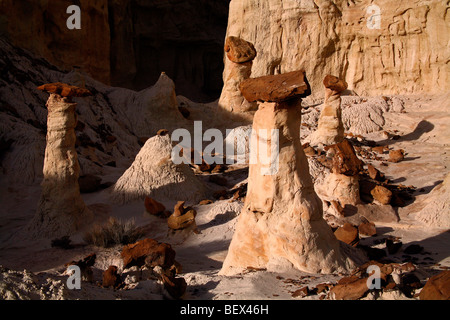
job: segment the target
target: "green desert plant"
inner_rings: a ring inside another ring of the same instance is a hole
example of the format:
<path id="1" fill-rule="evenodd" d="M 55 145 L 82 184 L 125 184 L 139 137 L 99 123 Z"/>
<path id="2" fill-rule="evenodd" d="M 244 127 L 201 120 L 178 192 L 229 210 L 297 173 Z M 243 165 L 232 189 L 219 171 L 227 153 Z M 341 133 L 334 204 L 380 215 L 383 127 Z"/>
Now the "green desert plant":
<path id="1" fill-rule="evenodd" d="M 144 235 L 143 231 L 136 226 L 134 219 L 124 221 L 111 217 L 106 224 L 102 225 L 97 224 L 93 226 L 91 230 L 85 233 L 82 239 L 89 244 L 105 248 L 113 246 L 117 244 L 127 244 L 135 242 Z"/>

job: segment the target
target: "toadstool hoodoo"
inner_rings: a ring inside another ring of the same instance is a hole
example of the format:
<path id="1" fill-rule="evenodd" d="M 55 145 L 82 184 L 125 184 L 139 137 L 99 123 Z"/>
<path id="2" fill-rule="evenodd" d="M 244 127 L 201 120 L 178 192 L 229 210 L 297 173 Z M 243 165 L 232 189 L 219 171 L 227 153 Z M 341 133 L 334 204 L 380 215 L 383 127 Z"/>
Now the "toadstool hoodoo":
<path id="1" fill-rule="evenodd" d="M 277 268 L 287 264 L 303 271 L 328 273 L 345 271 L 354 267 L 354 262 L 347 257 L 343 251 L 345 246 L 337 240 L 332 231 L 322 216 L 322 203 L 316 194 L 300 139 L 301 107 L 301 99 L 310 93 L 303 70 L 286 74 L 245 80 L 241 85 L 242 95 L 251 100 L 273 101 L 260 104 L 259 109 L 254 116 L 251 154 L 250 158 L 257 161 L 250 161 L 247 195 L 243 209 L 239 217 L 234 235 L 220 274 L 229 275 L 237 273 L 248 267 L 262 268 L 268 266 Z M 254 147 L 257 140 L 264 140 L 263 131 L 277 130 L 279 134 L 278 139 L 271 138 L 265 139 L 271 146 L 274 153 L 273 143 L 278 146 L 276 170 L 266 170 L 267 166 Z"/>

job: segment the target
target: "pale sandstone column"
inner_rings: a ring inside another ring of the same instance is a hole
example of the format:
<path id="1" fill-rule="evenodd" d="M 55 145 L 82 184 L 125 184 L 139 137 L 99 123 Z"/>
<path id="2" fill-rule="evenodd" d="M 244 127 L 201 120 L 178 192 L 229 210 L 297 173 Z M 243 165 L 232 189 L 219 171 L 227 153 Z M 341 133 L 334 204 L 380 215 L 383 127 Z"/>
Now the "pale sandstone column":
<path id="1" fill-rule="evenodd" d="M 334 154 L 332 159 L 333 163 L 332 171 L 324 180 L 323 184 L 317 186 L 317 192 L 321 195 L 322 199 L 329 201 L 333 200 L 337 200 L 343 208 L 346 205 L 356 205 L 361 203 L 360 197 L 359 178 L 359 174 L 363 167 L 363 162 L 358 158 L 352 145 L 348 140 L 344 139 L 343 141 L 337 144 L 331 145 L 325 148 L 328 152 L 332 151 Z"/>
<path id="2" fill-rule="evenodd" d="M 226 38 L 224 49 L 229 60 L 225 61 L 226 66 L 224 70 L 224 85 L 219 102 L 219 106 L 230 112 L 238 112 L 255 111 L 258 105 L 254 102 L 249 102 L 245 100 L 240 91 L 239 86 L 243 80 L 250 78 L 252 66 L 252 61 L 256 56 L 256 51 L 252 43 L 236 37 L 231 36 Z"/>
<path id="3" fill-rule="evenodd" d="M 235 232 L 220 274 L 229 275 L 237 273 L 248 267 L 264 268 L 268 266 L 275 267 L 288 264 L 302 271 L 328 273 L 346 271 L 355 265 L 343 254 L 341 245 L 322 216 L 322 203 L 316 194 L 300 139 L 301 107 L 301 98 L 310 93 L 303 71 L 286 74 L 246 80 L 241 86 L 242 93 L 249 101 L 274 101 L 270 103 L 261 103 L 254 117 L 253 129 L 257 137 L 261 129 L 277 129 L 279 133 L 279 155 L 278 168 L 270 175 L 264 175 L 260 169 L 265 166 L 260 162 L 250 163 L 247 195 L 243 210 L 239 216 Z M 254 156 L 255 149 L 252 143 L 251 160 Z"/>
<path id="4" fill-rule="evenodd" d="M 88 90 L 75 87 L 60 83 L 43 85 L 37 89 L 48 92 L 50 96 L 46 105 L 48 110 L 46 147 L 43 171 L 44 178 L 41 184 L 42 190 L 37 212 L 31 224 L 32 234 L 36 237 L 57 237 L 71 234 L 79 230 L 82 225 L 90 221 L 92 214 L 87 208 L 80 195 L 78 181 L 80 169 L 75 146 L 75 129 L 77 121 L 75 112 L 76 104 L 71 101 L 71 97 L 76 97 L 91 95 Z"/>
<path id="5" fill-rule="evenodd" d="M 347 84 L 345 81 L 331 75 L 327 75 L 324 79 L 325 95 L 324 105 L 318 122 L 318 129 L 311 135 L 310 144 L 316 146 L 320 144 L 329 145 L 342 142 L 344 138 L 344 128 L 342 120 L 341 99 L 340 93 L 347 89 Z"/>

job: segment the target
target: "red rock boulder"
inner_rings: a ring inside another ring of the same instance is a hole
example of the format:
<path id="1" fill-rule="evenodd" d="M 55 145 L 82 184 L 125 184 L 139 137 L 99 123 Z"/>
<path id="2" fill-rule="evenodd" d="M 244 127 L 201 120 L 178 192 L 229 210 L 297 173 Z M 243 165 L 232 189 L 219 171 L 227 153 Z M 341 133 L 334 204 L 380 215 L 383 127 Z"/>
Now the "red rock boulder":
<path id="1" fill-rule="evenodd" d="M 350 245 L 355 246 L 359 243 L 359 238 L 358 229 L 348 223 L 345 223 L 345 224 L 337 229 L 334 233 L 337 239 Z"/>
<path id="2" fill-rule="evenodd" d="M 224 49 L 226 53 L 229 60 L 236 63 L 243 63 L 251 61 L 255 58 L 257 53 L 252 43 L 249 42 L 238 37 L 230 36 L 226 38 Z"/>
<path id="3" fill-rule="evenodd" d="M 450 300 L 450 270 L 445 270 L 437 275 L 430 278 L 425 285 L 421 291 L 419 295 L 420 300 Z"/>
<path id="4" fill-rule="evenodd" d="M 102 282 L 102 286 L 106 288 L 110 287 L 117 288 L 121 285 L 122 281 L 120 275 L 117 274 L 118 268 L 115 266 L 110 266 L 103 274 Z"/>
<path id="5" fill-rule="evenodd" d="M 160 266 L 163 268 L 168 268 L 174 264 L 175 252 L 169 244 L 164 243 L 160 243 L 156 240 L 147 238 L 132 244 L 124 246 L 121 255 L 123 259 L 124 268 L 128 268 L 132 266 L 136 266 L 140 267 L 147 264 L 151 267 Z"/>
<path id="6" fill-rule="evenodd" d="M 245 99 L 250 102 L 262 101 L 265 102 L 282 102 L 294 98 L 300 98 L 308 96 L 311 92 L 310 87 L 306 79 L 304 70 L 300 70 L 278 75 L 272 75 L 255 78 L 245 79 L 240 85 L 240 90 Z"/>
<path id="7" fill-rule="evenodd" d="M 57 94 L 63 97 L 83 97 L 90 96 L 93 94 L 88 90 L 86 89 L 73 86 L 64 83 L 56 82 L 58 83 L 53 83 L 41 85 L 36 89 L 50 93 Z"/>
<path id="8" fill-rule="evenodd" d="M 164 205 L 153 199 L 147 196 L 146 195 L 144 202 L 145 207 L 146 211 L 152 215 L 160 215 L 164 213 L 166 209 Z"/>

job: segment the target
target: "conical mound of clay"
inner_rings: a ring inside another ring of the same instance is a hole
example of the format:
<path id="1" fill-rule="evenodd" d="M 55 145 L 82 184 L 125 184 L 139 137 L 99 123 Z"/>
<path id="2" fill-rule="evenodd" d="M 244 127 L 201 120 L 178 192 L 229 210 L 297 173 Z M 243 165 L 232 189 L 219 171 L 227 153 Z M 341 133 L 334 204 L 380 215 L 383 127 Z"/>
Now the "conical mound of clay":
<path id="1" fill-rule="evenodd" d="M 415 218 L 420 221 L 430 226 L 441 228 L 450 228 L 450 174 L 447 175 L 443 182 L 437 186 L 431 191 L 426 200 L 426 204 L 420 211 L 415 214 Z"/>
<path id="2" fill-rule="evenodd" d="M 117 203 L 122 204 L 149 196 L 159 201 L 170 200 L 182 200 L 188 202 L 195 202 L 199 201 L 205 197 L 204 186 L 200 180 L 199 181 L 187 164 L 183 164 L 175 165 L 171 159 L 172 144 L 169 135 L 161 136 L 157 135 L 147 140 L 147 141 L 136 157 L 134 162 L 118 180 L 112 190 L 112 200 Z"/>

